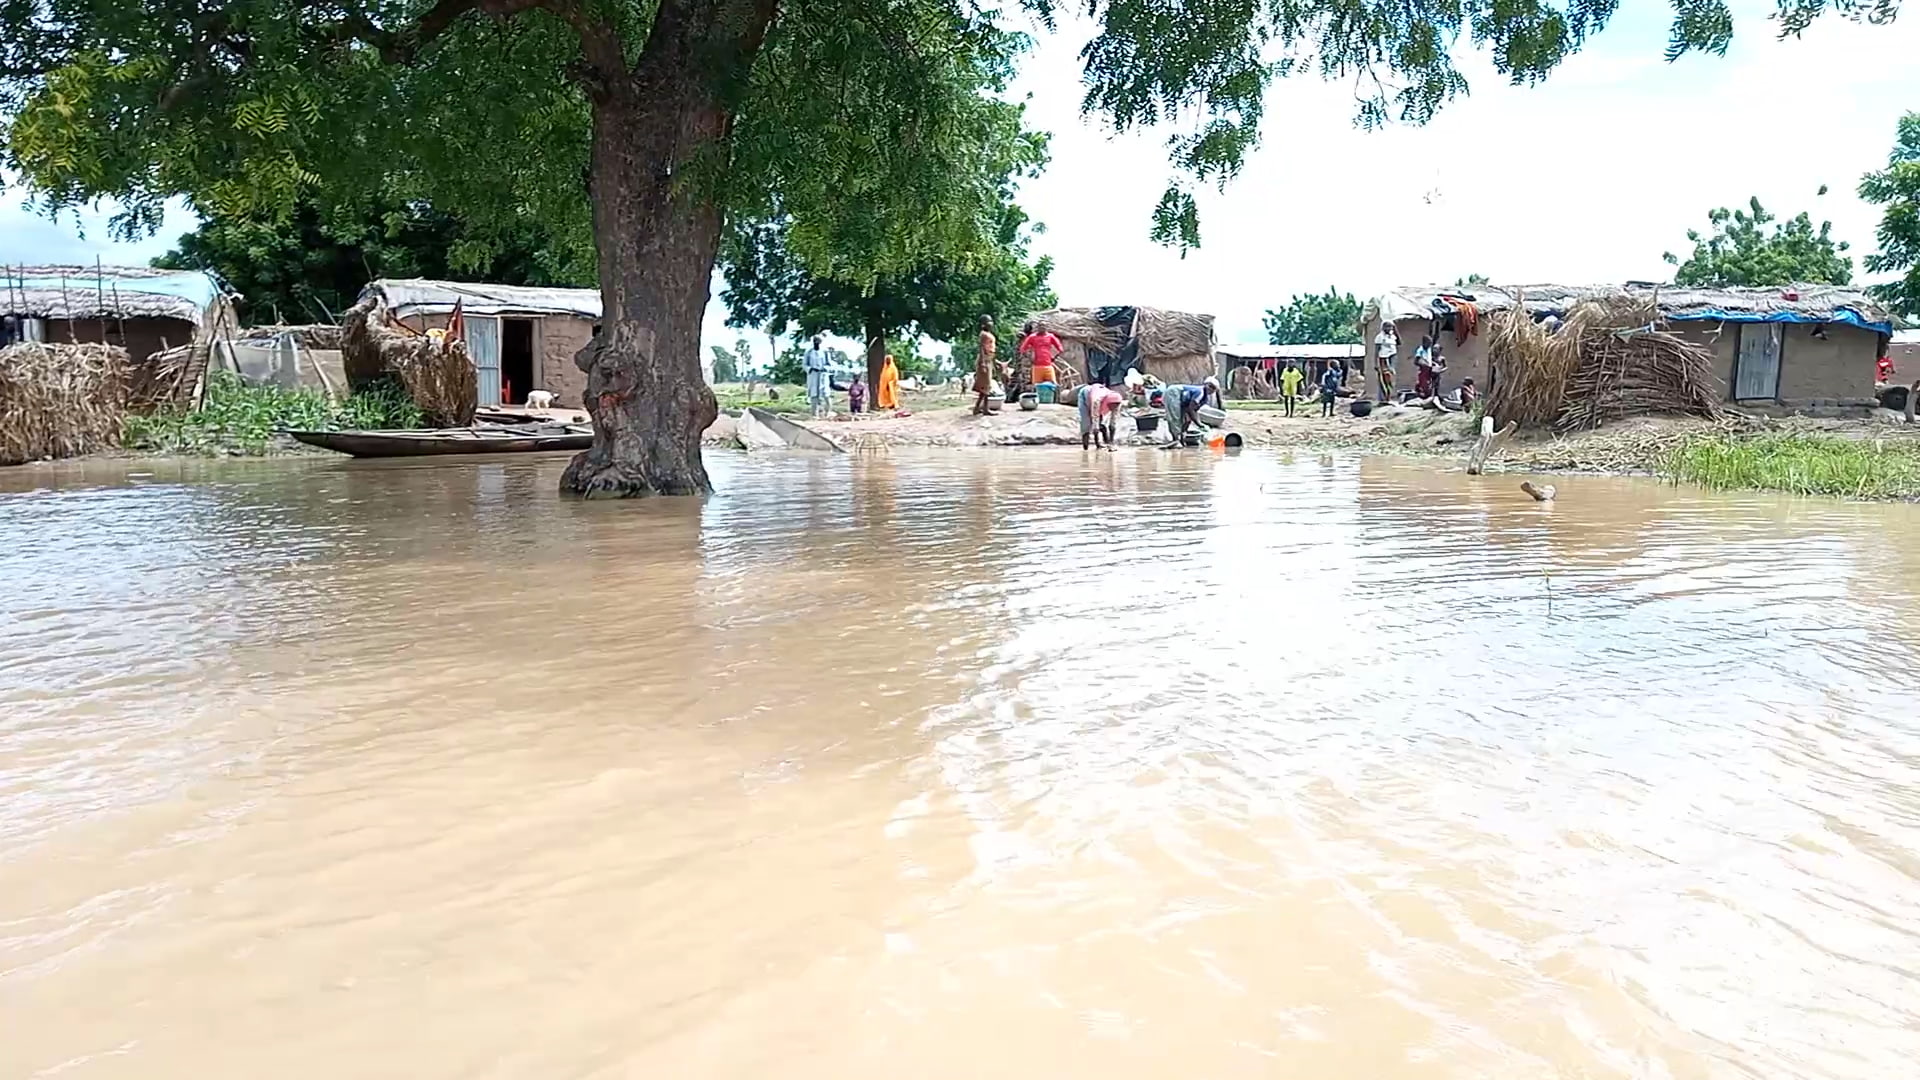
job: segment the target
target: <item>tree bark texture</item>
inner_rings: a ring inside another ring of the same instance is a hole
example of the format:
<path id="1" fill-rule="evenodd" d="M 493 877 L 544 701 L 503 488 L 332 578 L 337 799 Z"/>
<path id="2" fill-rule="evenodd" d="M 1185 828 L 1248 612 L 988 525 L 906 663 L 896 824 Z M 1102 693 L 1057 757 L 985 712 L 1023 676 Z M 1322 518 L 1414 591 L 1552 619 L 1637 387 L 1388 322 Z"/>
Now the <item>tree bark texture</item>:
<path id="1" fill-rule="evenodd" d="M 591 497 L 702 494 L 712 489 L 701 455 L 701 436 L 717 416 L 717 404 L 701 373 L 700 334 L 723 222 L 720 206 L 684 174 L 695 156 L 724 155 L 732 117 L 727 83 L 745 77 L 773 16 L 774 0 L 662 0 L 634 72 L 593 82 L 593 142 L 590 180 L 603 308 L 600 332 L 574 359 L 587 376 L 586 406 L 595 424 L 595 445 L 573 458 L 562 479 L 562 490 Z"/>

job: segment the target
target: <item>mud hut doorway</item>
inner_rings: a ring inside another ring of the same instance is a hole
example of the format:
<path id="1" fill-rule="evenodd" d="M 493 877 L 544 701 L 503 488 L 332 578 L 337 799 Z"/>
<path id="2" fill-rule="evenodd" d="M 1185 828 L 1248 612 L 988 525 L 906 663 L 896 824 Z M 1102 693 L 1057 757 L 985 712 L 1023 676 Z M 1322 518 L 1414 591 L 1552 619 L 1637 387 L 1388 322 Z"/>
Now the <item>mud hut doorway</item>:
<path id="1" fill-rule="evenodd" d="M 501 365 L 502 391 L 502 404 L 524 405 L 530 391 L 535 389 L 534 321 L 529 319 L 508 318 L 502 320 Z"/>

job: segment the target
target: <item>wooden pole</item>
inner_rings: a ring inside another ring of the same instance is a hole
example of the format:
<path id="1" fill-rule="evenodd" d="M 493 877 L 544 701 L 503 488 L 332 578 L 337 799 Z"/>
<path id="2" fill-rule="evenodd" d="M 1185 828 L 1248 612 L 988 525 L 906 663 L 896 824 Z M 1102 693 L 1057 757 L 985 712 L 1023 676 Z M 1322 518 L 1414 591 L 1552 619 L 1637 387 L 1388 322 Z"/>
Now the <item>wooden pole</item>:
<path id="1" fill-rule="evenodd" d="M 1468 475 L 1481 475 L 1492 453 L 1505 443 L 1517 431 L 1517 421 L 1510 421 L 1496 433 L 1494 429 L 1494 419 L 1490 416 L 1483 416 L 1480 435 L 1470 456 L 1467 468 Z"/>
<path id="2" fill-rule="evenodd" d="M 124 312 L 117 290 L 117 280 L 113 290 L 114 309 L 121 339 L 121 347 L 128 348 L 128 342 L 124 322 Z M 103 342 L 104 340 L 104 318 L 103 320 Z M 131 354 L 129 349 L 129 355 L 131 360 Z"/>
<path id="3" fill-rule="evenodd" d="M 100 256 L 96 255 L 96 298 L 100 321 L 100 343 L 104 346 L 108 344 L 107 337 L 107 322 L 104 281 L 103 266 Z"/>
<path id="4" fill-rule="evenodd" d="M 67 274 L 63 269 L 60 275 L 62 298 L 67 318 L 69 333 L 68 343 L 78 344 L 72 312 L 72 304 L 68 287 Z"/>

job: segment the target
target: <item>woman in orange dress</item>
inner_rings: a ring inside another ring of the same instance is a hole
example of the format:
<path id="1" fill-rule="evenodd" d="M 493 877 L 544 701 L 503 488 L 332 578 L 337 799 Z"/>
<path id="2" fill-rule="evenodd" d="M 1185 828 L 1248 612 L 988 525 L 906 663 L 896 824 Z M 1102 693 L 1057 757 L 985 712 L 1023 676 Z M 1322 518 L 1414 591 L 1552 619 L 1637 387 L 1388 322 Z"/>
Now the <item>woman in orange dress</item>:
<path id="1" fill-rule="evenodd" d="M 879 375 L 874 398 L 874 411 L 891 411 L 899 408 L 899 374 L 893 355 L 887 354 Z"/>

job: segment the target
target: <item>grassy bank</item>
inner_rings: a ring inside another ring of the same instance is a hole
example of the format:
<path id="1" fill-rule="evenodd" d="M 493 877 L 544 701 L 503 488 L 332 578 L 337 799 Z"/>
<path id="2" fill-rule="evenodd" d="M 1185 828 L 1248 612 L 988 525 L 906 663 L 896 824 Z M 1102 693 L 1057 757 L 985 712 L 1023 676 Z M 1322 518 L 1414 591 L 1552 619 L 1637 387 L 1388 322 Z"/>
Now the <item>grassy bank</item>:
<path id="1" fill-rule="evenodd" d="M 306 430 L 392 429 L 418 427 L 423 422 L 420 412 L 397 386 L 356 393 L 336 404 L 317 391 L 248 386 L 228 372 L 211 375 L 203 406 L 199 411 L 169 410 L 149 416 L 128 416 L 123 424 L 122 446 L 127 449 L 178 455 L 262 455 L 272 449 L 274 432 L 287 429 Z"/>
<path id="2" fill-rule="evenodd" d="M 1718 490 L 1767 490 L 1881 500 L 1920 498 L 1920 443 L 1905 437 L 1870 439 L 1787 433 L 1765 433 L 1748 435 L 1703 435 L 1688 439 L 1672 451 L 1660 471 L 1669 478 Z"/>
<path id="3" fill-rule="evenodd" d="M 720 409 L 735 412 L 747 406 L 757 407 L 773 413 L 806 413 L 809 407 L 804 388 L 790 385 L 776 386 L 762 382 L 754 385 L 754 394 L 748 395 L 748 383 L 720 383 L 713 387 Z"/>

